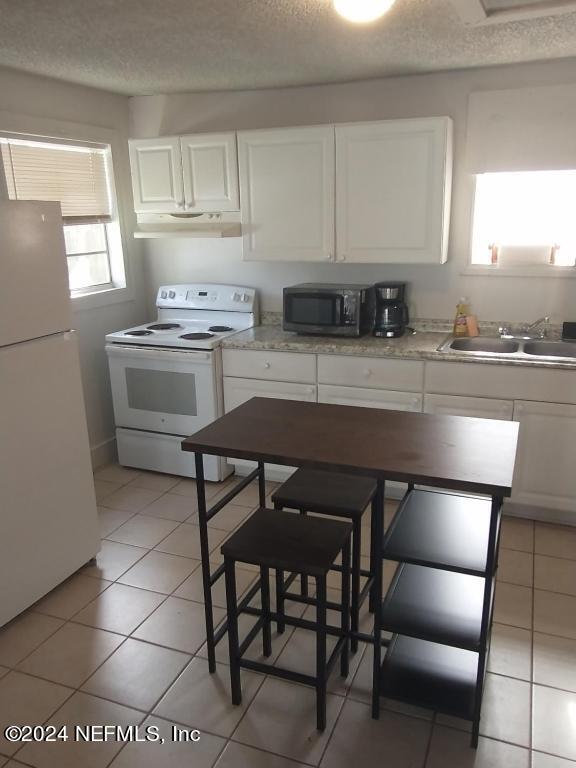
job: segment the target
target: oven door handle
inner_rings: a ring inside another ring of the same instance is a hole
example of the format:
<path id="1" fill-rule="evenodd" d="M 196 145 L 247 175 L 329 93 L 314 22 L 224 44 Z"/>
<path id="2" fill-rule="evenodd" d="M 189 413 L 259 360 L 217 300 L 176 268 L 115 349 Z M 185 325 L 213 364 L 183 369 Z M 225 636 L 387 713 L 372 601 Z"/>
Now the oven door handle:
<path id="1" fill-rule="evenodd" d="M 107 344 L 105 348 L 107 355 L 114 358 L 132 359 L 141 361 L 150 360 L 160 360 L 165 359 L 169 356 L 174 360 L 174 355 L 178 355 L 181 360 L 193 363 L 211 364 L 211 353 L 198 350 L 181 350 L 164 348 L 160 349 L 138 346 L 139 347 L 126 346 L 119 344 Z"/>

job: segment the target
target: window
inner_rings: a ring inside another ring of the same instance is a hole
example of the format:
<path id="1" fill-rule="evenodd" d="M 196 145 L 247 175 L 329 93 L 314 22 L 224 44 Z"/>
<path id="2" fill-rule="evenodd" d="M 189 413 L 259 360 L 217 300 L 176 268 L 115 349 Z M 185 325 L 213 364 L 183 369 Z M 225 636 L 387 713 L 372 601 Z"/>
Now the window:
<path id="1" fill-rule="evenodd" d="M 0 147 L 10 199 L 22 200 L 43 200 L 61 202 L 70 289 L 73 296 L 102 291 L 125 286 L 121 241 L 115 202 L 110 146 L 32 140 L 0 136 Z"/>
<path id="2" fill-rule="evenodd" d="M 574 201 L 576 197 L 576 170 L 478 174 L 476 178 L 476 190 L 472 244 L 472 264 L 491 266 L 497 269 L 503 267 L 544 268 L 550 270 L 562 267 L 574 267 L 576 263 L 576 217 L 574 213 Z"/>

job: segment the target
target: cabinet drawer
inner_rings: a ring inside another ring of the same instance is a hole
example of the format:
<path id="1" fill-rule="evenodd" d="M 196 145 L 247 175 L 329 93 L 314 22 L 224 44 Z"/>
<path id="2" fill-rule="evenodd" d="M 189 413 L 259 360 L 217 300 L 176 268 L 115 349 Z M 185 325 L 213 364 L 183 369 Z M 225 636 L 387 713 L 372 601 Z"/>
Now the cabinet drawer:
<path id="1" fill-rule="evenodd" d="M 294 353 L 225 349 L 223 356 L 223 367 L 224 375 L 237 377 L 266 380 L 308 383 L 312 384 L 316 382 L 316 355 Z"/>
<path id="2" fill-rule="evenodd" d="M 317 397 L 315 385 L 269 381 L 263 381 L 231 377 L 224 377 L 224 393 L 225 411 L 227 412 L 241 405 L 254 397 L 261 397 L 296 400 L 315 402 Z"/>
<path id="3" fill-rule="evenodd" d="M 424 399 L 424 412 L 432 414 L 466 416 L 501 420 L 512 420 L 514 405 L 513 401 L 496 399 L 447 395 L 427 394 Z"/>
<path id="4" fill-rule="evenodd" d="M 561 403 L 576 403 L 576 370 L 541 369 L 502 365 L 494 365 L 478 363 L 467 363 L 429 362 L 426 368 L 425 393 L 454 394 L 514 400 L 530 400 Z"/>
<path id="5" fill-rule="evenodd" d="M 325 355 L 318 355 L 318 382 L 324 384 L 362 387 L 415 392 L 421 392 L 423 387 L 424 369 L 424 363 L 419 361 L 392 360 L 388 359 L 351 356 Z"/>
<path id="6" fill-rule="evenodd" d="M 374 389 L 325 385 L 318 385 L 318 402 L 395 410 L 420 412 L 422 408 L 422 398 L 421 394 Z"/>

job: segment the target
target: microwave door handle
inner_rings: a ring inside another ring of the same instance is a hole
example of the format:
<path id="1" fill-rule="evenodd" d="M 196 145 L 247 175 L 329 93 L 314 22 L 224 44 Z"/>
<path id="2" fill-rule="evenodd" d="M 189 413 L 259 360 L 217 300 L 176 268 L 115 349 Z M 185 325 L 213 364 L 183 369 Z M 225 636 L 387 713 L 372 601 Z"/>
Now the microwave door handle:
<path id="1" fill-rule="evenodd" d="M 338 296 L 335 302 L 335 312 L 334 325 L 338 327 L 339 326 L 343 325 L 343 315 L 344 315 L 343 311 L 344 297 L 342 296 Z"/>

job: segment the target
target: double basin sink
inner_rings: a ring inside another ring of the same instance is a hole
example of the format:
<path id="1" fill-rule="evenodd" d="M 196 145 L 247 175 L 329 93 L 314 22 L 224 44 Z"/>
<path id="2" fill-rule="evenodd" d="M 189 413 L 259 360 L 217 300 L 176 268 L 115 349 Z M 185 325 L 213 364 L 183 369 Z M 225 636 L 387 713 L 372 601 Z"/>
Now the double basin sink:
<path id="1" fill-rule="evenodd" d="M 438 347 L 438 351 L 443 352 L 455 351 L 471 355 L 519 358 L 544 358 L 550 360 L 576 360 L 576 342 L 557 341 L 538 339 L 515 339 L 484 337 L 479 337 L 455 339 L 451 337 Z"/>

